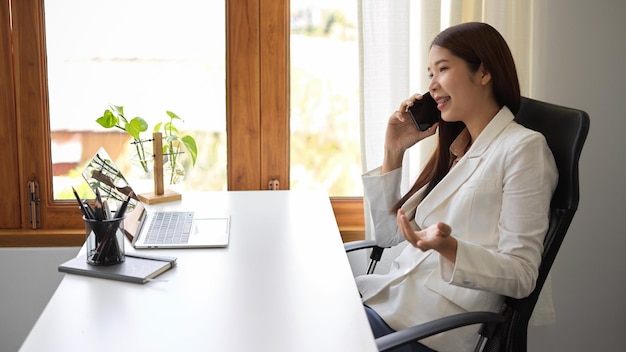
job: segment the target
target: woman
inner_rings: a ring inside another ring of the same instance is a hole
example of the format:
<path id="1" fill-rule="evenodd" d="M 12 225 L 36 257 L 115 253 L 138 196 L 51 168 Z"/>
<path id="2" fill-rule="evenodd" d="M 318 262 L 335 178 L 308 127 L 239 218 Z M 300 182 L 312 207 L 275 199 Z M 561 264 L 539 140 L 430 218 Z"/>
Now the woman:
<path id="1" fill-rule="evenodd" d="M 543 136 L 512 121 L 520 105 L 520 90 L 514 62 L 506 42 L 495 29 L 485 23 L 466 23 L 443 30 L 432 42 L 429 54 L 430 95 L 437 101 L 442 120 L 423 133 L 414 128 L 406 110 L 420 94 L 404 101 L 388 121 L 382 166 L 363 175 L 365 194 L 370 207 L 376 241 L 381 246 L 390 247 L 406 240 L 408 244 L 391 266 L 389 273 L 358 276 L 357 281 L 375 337 L 442 317 L 469 311 L 498 311 L 505 296 L 521 298 L 530 294 L 534 288 L 543 249 L 543 239 L 548 227 L 549 203 L 558 178 L 555 162 Z M 438 129 L 438 146 L 413 186 L 405 196 L 400 194 L 401 169 L 404 152 L 419 141 L 435 134 Z M 478 338 L 476 325 L 433 336 L 420 342 L 430 348 L 441 351 L 470 351 Z"/>

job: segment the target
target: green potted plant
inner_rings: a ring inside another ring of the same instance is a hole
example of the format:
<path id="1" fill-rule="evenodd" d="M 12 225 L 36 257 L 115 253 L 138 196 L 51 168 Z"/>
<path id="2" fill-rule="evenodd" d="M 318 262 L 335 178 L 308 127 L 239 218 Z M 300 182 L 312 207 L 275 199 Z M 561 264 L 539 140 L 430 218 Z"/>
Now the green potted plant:
<path id="1" fill-rule="evenodd" d="M 193 166 L 194 166 L 197 158 L 197 145 L 194 138 L 191 135 L 179 136 L 179 132 L 174 123 L 177 120 L 183 120 L 177 115 L 170 111 L 166 111 L 166 113 L 169 117 L 169 121 L 165 122 L 160 122 L 155 125 L 154 132 L 162 132 L 164 137 L 163 150 L 164 160 L 165 166 L 169 166 L 170 170 L 169 174 L 170 180 L 169 179 L 170 184 L 176 184 L 184 175 L 184 168 L 180 167 L 179 159 L 181 152 L 181 144 L 183 145 L 186 151 L 190 154 Z"/>
<path id="2" fill-rule="evenodd" d="M 179 131 L 175 124 L 176 120 L 182 120 L 179 116 L 170 111 L 165 111 L 169 118 L 168 121 L 157 123 L 154 128 L 154 132 L 162 132 L 164 140 L 163 146 L 164 164 L 164 169 L 169 170 L 169 183 L 174 184 L 181 180 L 184 175 L 184 170 L 180 165 L 179 157 L 185 151 L 190 155 L 193 167 L 197 158 L 197 145 L 195 140 L 191 135 L 179 136 Z M 141 167 L 145 173 L 150 171 L 148 163 L 152 156 L 152 152 L 146 154 L 145 145 L 150 139 L 145 139 L 141 137 L 142 133 L 147 131 L 149 126 L 146 120 L 140 117 L 135 117 L 131 119 L 127 119 L 124 115 L 124 107 L 111 104 L 104 112 L 102 116 L 96 119 L 96 122 L 104 128 L 116 128 L 126 132 L 133 139 L 133 143 Z"/>
<path id="3" fill-rule="evenodd" d="M 95 120 L 96 122 L 105 128 L 117 128 L 125 132 L 133 138 L 133 143 L 136 149 L 136 153 L 138 157 L 141 166 L 146 173 L 150 171 L 148 166 L 147 157 L 144 146 L 145 141 L 140 138 L 140 134 L 148 130 L 148 124 L 142 117 L 135 117 L 129 120 L 124 115 L 124 111 L 123 106 L 109 105 L 110 109 L 106 109 L 102 116 Z"/>

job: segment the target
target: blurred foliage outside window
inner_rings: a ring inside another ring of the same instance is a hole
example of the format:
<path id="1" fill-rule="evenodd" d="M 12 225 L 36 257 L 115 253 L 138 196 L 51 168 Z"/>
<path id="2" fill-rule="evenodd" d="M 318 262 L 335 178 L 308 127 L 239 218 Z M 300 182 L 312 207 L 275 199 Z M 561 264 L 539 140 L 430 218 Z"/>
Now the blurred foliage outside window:
<path id="1" fill-rule="evenodd" d="M 321 189 L 336 197 L 349 196 L 362 196 L 361 174 L 359 114 L 359 62 L 357 2 L 353 0 L 335 1 L 291 0 L 291 7 L 291 147 L 291 189 Z"/>

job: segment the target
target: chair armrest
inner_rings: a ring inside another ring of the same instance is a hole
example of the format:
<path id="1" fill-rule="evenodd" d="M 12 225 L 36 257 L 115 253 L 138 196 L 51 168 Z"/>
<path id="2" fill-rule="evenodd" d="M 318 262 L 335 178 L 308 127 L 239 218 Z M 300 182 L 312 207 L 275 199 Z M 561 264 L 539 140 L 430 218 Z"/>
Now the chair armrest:
<path id="1" fill-rule="evenodd" d="M 373 240 L 359 240 L 357 241 L 353 241 L 345 243 L 344 244 L 345 251 L 348 252 L 364 249 L 376 247 L 377 246 L 375 241 Z"/>
<path id="2" fill-rule="evenodd" d="M 366 274 L 373 274 L 377 264 L 381 259 L 383 252 L 385 248 L 377 245 L 375 241 L 371 240 L 360 240 L 358 241 L 353 241 L 344 243 L 344 247 L 346 252 L 350 252 L 363 249 L 372 248 L 370 255 L 370 262 Z"/>
<path id="3" fill-rule="evenodd" d="M 377 338 L 376 343 L 380 352 L 387 351 L 393 348 L 426 338 L 437 334 L 446 331 L 465 326 L 477 324 L 489 324 L 496 325 L 505 322 L 505 317 L 499 313 L 487 312 L 468 312 L 442 318 L 405 329 Z"/>

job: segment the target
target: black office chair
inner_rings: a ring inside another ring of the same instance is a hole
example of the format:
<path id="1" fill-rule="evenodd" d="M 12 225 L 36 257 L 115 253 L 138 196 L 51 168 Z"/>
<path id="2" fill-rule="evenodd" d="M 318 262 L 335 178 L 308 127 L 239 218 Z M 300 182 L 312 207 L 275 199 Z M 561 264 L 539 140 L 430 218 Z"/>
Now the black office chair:
<path id="1" fill-rule="evenodd" d="M 560 106 L 523 97 L 520 109 L 514 120 L 519 123 L 544 135 L 555 158 L 559 174 L 559 181 L 551 201 L 549 229 L 544 240 L 544 251 L 535 289 L 528 297 L 520 299 L 506 297 L 500 313 L 484 312 L 471 312 L 450 316 L 393 333 L 376 339 L 379 351 L 386 351 L 449 330 L 468 325 L 482 324 L 477 339 L 476 351 L 490 351 L 525 352 L 527 348 L 527 331 L 528 323 L 546 279 L 578 206 L 579 198 L 579 182 L 578 161 L 589 129 L 590 121 L 587 113 L 576 109 Z M 362 249 L 371 248 L 370 263 L 366 273 L 372 273 L 385 248 L 376 246 L 375 241 L 364 240 L 345 243 L 346 252 Z"/>

